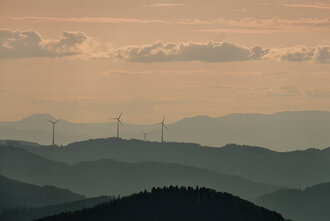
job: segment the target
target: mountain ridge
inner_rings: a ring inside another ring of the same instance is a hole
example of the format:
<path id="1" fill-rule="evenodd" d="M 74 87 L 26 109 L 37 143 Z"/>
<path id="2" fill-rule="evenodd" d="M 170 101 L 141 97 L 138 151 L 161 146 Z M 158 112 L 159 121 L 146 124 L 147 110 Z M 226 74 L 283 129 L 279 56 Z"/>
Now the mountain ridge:
<path id="1" fill-rule="evenodd" d="M 196 185 L 212 187 L 218 190 L 229 192 L 247 199 L 252 199 L 265 193 L 274 191 L 280 187 L 255 182 L 236 176 L 223 174 L 199 168 L 172 163 L 160 162 L 147 162 L 131 163 L 110 159 L 106 159 L 95 161 L 82 162 L 74 165 L 53 161 L 19 148 L 3 146 L 0 145 L 0 174 L 14 179 L 39 185 L 52 185 L 63 188 L 92 197 L 102 195 L 109 195 L 128 194 L 146 189 L 150 189 L 155 186 L 174 185 Z"/>
<path id="2" fill-rule="evenodd" d="M 79 200 L 86 199 L 83 195 L 71 192 L 67 190 L 54 187 L 55 186 L 39 186 L 11 179 L 4 176 L 0 175 L 0 212 L 5 209 L 23 207 L 37 207 L 63 203 Z"/>
<path id="3" fill-rule="evenodd" d="M 311 186 L 304 189 L 281 189 L 276 191 L 272 193 L 265 194 L 264 196 L 258 197 L 255 201 L 256 204 L 262 206 L 271 210 L 275 210 L 280 213 L 286 217 L 296 221 L 324 221 L 329 219 L 330 215 L 330 197 L 329 199 L 330 191 L 330 182 L 328 183 L 323 183 Z"/>
<path id="4" fill-rule="evenodd" d="M 218 117 L 200 116 L 185 118 L 181 120 L 168 124 L 169 130 L 165 130 L 165 139 L 178 142 L 191 142 L 209 146 L 222 146 L 228 143 L 235 143 L 243 145 L 260 146 L 279 151 L 285 151 L 297 149 L 305 149 L 310 147 L 323 148 L 329 145 L 330 139 L 326 132 L 330 130 L 330 112 L 322 111 L 288 111 L 269 114 L 241 113 L 226 115 Z M 51 127 L 45 119 L 53 117 L 47 114 L 35 114 L 20 121 L 12 122 L 0 122 L 0 139 L 13 139 L 30 141 L 45 144 L 49 144 L 51 140 Z M 56 127 L 56 143 L 64 145 L 77 141 L 91 139 L 113 136 L 116 136 L 116 125 L 115 121 L 94 123 L 73 123 L 65 120 L 61 120 Z M 153 141 L 159 140 L 160 134 L 159 128 L 148 125 L 142 125 L 126 123 L 124 118 L 123 120 L 125 126 L 121 128 L 121 136 L 124 138 L 143 138 L 141 131 L 147 131 L 151 132 L 147 138 Z"/>
<path id="5" fill-rule="evenodd" d="M 33 153 L 52 160 L 64 162 L 68 164 L 74 164 L 84 161 L 92 161 L 109 158 L 125 162 L 136 162 L 151 161 L 169 163 L 176 163 L 183 165 L 205 169 L 225 174 L 230 174 L 239 176 L 257 182 L 286 187 L 299 188 L 330 181 L 330 148 L 319 150 L 308 149 L 304 151 L 299 150 L 287 152 L 278 152 L 264 148 L 232 144 L 227 145 L 221 148 L 208 147 L 192 143 L 186 143 L 166 142 L 164 143 L 145 141 L 133 139 L 129 140 L 114 138 L 107 138 L 105 139 L 94 139 L 73 143 L 60 148 L 17 146 Z"/>

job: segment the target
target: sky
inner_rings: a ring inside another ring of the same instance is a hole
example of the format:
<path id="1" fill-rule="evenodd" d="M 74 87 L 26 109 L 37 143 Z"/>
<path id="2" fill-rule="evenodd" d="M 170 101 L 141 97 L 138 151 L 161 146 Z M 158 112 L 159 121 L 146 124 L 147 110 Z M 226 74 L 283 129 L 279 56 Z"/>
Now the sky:
<path id="1" fill-rule="evenodd" d="M 330 2 L 326 0 L 322 1 L 282 0 L 193 0 L 171 1 L 145 0 L 0 0 L 0 120 L 7 121 L 18 120 L 34 113 L 50 113 L 55 117 L 75 122 L 97 122 L 108 121 L 123 111 L 123 121 L 138 124 L 158 123 L 166 113 L 168 122 L 174 122 L 183 118 L 199 115 L 220 116 L 233 113 L 263 113 L 268 114 L 281 111 L 310 110 L 321 110 L 330 111 Z"/>

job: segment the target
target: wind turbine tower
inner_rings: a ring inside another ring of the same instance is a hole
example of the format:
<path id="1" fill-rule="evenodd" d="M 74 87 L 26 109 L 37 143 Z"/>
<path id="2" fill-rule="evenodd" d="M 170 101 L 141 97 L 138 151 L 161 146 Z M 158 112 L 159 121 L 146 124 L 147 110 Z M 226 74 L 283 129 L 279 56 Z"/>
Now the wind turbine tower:
<path id="1" fill-rule="evenodd" d="M 56 122 L 57 124 L 60 120 L 60 119 L 56 121 L 52 121 L 47 119 L 52 125 L 53 129 L 52 134 L 52 146 L 55 146 L 55 128 Z"/>
<path id="2" fill-rule="evenodd" d="M 123 112 L 121 112 L 119 116 L 116 118 L 111 118 L 117 121 L 117 138 L 119 138 L 119 129 L 120 125 L 123 126 L 123 125 L 120 119 L 122 115 Z"/>
<path id="3" fill-rule="evenodd" d="M 165 122 L 166 115 L 165 115 L 162 121 L 162 122 L 156 124 L 153 126 L 157 125 L 161 125 L 161 143 L 165 142 L 164 141 L 164 128 L 168 129 L 164 122 Z"/>

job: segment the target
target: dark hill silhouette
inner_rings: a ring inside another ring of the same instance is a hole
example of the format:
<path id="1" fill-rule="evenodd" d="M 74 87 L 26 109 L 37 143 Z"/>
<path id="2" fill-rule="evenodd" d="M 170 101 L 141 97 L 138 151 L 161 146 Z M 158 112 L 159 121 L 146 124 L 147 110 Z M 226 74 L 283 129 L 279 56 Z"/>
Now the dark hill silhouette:
<path id="1" fill-rule="evenodd" d="M 0 144 L 14 145 L 14 146 L 18 145 L 25 146 L 38 146 L 40 147 L 41 145 L 37 143 L 33 142 L 18 140 L 13 140 L 7 139 L 9 140 L 0 140 Z"/>
<path id="2" fill-rule="evenodd" d="M 70 144 L 62 148 L 49 148 L 34 146 L 19 145 L 17 146 L 39 155 L 43 157 L 72 164 L 79 162 L 110 158 L 121 161 L 130 162 L 156 161 L 161 162 L 176 163 L 184 165 L 208 169 L 222 173 L 240 176 L 258 182 L 290 187 L 299 188 L 330 181 L 330 148 L 322 150 L 312 149 L 308 149 L 304 151 L 278 152 L 259 147 L 244 146 L 232 144 L 219 148 L 207 147 L 189 143 L 170 143 L 146 142 L 139 140 L 128 140 L 113 138 L 82 141 Z"/>
<path id="3" fill-rule="evenodd" d="M 52 186 L 39 186 L 20 182 L 10 179 L 0 175 L 0 211 L 10 208 L 21 207 L 37 207 L 68 202 L 84 199 L 85 197 L 79 194 L 73 193 L 67 190 L 56 188 Z"/>
<path id="4" fill-rule="evenodd" d="M 315 185 L 304 190 L 294 189 L 287 189 L 276 191 L 273 193 L 265 195 L 256 199 L 256 203 L 265 207 L 272 210 L 279 212 L 286 217 L 296 221 L 325 221 L 330 219 L 330 183 L 325 183 L 321 184 Z"/>
<path id="5" fill-rule="evenodd" d="M 24 150 L 14 147 L 0 146 L 0 174 L 22 181 L 42 185 L 50 184 L 89 196 L 129 194 L 146 189 L 150 189 L 155 186 L 174 185 L 198 185 L 213 188 L 219 191 L 226 191 L 247 199 L 253 199 L 258 196 L 274 191 L 279 187 L 254 182 L 235 176 L 227 175 L 202 169 L 171 163 L 152 162 L 132 163 L 127 163 L 110 160 L 111 159 L 79 163 L 71 166 L 67 164 L 48 160 Z"/>
<path id="6" fill-rule="evenodd" d="M 193 142 L 211 146 L 221 146 L 229 143 L 246 144 L 253 146 L 262 146 L 280 151 L 284 151 L 309 148 L 310 147 L 323 148 L 328 146 L 330 142 L 330 137 L 327 135 L 330 130 L 330 112 L 318 111 L 294 111 L 292 112 L 282 112 L 268 115 L 258 114 L 233 114 L 214 118 L 205 116 L 199 116 L 184 119 L 168 125 L 169 130 L 165 134 L 165 140 L 181 142 Z M 31 116 L 15 122 L 0 122 L 0 139 L 11 139 L 32 141 L 47 145 L 51 143 L 51 127 L 45 119 L 53 120 L 54 118 L 48 114 L 35 114 Z M 104 137 L 115 136 L 116 132 L 116 122 L 92 123 L 73 123 L 63 120 L 57 126 L 56 139 L 58 144 L 64 145 L 77 141 Z M 158 141 L 160 135 L 159 128 L 146 125 L 136 125 L 125 123 L 125 127 L 121 128 L 121 135 L 127 139 L 135 138 L 142 139 L 141 131 L 149 131 L 153 132 L 147 138 Z"/>
<path id="7" fill-rule="evenodd" d="M 80 200 L 67 203 L 53 205 L 41 207 L 33 208 L 14 208 L 8 209 L 0 213 L 0 221 L 32 221 L 36 219 L 57 214 L 60 213 L 78 210 L 85 208 L 91 208 L 99 204 L 104 203 L 109 201 L 113 198 L 111 197 L 102 196 L 102 197 L 83 199 L 85 200 Z"/>
<path id="8" fill-rule="evenodd" d="M 49 160 L 15 147 L 4 145 L 0 145 L 0 174 L 7 177 L 17 180 L 21 181 L 35 184 L 40 185 L 50 185 L 59 181 L 56 175 L 59 171 L 64 171 L 68 166 L 67 164 L 59 162 Z M 44 182 L 45 179 L 48 182 Z"/>
<path id="9" fill-rule="evenodd" d="M 257 206 L 247 201 L 242 200 L 239 198 L 226 193 L 220 193 L 213 190 L 202 188 L 199 189 L 170 187 L 161 189 L 153 189 L 151 193 L 147 192 L 143 192 L 119 199 L 113 201 L 109 203 L 99 205 L 93 208 L 75 212 L 71 212 L 40 219 L 40 221 L 69 221 L 99 220 L 97 221 L 114 220 L 128 221 L 135 220 L 152 221 L 156 220 L 161 221 L 177 221 L 188 220 L 192 221 L 203 220 L 212 221 L 212 220 L 243 221 L 284 221 L 281 215 Z"/>

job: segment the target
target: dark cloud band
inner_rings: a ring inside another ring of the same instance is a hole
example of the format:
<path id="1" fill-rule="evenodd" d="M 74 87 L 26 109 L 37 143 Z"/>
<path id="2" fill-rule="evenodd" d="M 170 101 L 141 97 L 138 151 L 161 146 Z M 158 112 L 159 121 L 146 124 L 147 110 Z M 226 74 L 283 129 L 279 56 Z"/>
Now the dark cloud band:
<path id="1" fill-rule="evenodd" d="M 291 62 L 312 62 L 326 64 L 330 64 L 330 45 L 322 45 L 313 47 L 301 46 L 286 48 L 264 48 L 260 46 L 251 47 L 251 48 L 228 42 L 206 42 L 202 43 L 194 42 L 172 43 L 166 43 L 159 41 L 152 44 L 125 47 L 109 51 L 105 49 L 102 53 L 93 54 L 93 49 L 89 50 L 88 45 L 85 49 L 84 44 L 91 38 L 80 32 L 63 32 L 62 38 L 54 40 L 44 40 L 36 31 L 14 31 L 6 29 L 0 29 L 0 59 L 12 58 L 39 57 L 56 57 L 71 56 L 81 54 L 88 58 L 120 60 L 131 62 L 147 63 L 160 62 L 185 62 L 196 61 L 213 63 L 220 62 L 240 62 L 245 61 L 267 59 Z"/>

